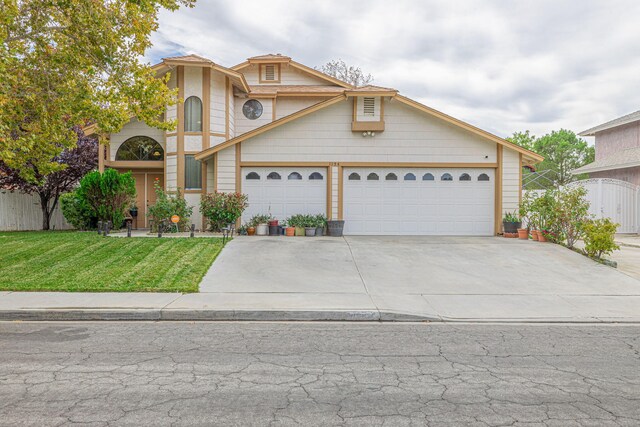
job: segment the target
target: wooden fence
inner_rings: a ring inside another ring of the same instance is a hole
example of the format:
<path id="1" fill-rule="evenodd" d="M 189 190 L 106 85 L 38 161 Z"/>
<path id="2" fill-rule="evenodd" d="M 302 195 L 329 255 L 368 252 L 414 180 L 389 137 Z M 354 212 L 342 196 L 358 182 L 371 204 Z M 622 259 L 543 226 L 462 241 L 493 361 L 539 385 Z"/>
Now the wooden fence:
<path id="1" fill-rule="evenodd" d="M 11 231 L 42 230 L 42 215 L 38 196 L 0 190 L 0 231 Z M 51 229 L 59 230 L 72 228 L 65 220 L 58 205 L 52 216 L 50 224 Z"/>

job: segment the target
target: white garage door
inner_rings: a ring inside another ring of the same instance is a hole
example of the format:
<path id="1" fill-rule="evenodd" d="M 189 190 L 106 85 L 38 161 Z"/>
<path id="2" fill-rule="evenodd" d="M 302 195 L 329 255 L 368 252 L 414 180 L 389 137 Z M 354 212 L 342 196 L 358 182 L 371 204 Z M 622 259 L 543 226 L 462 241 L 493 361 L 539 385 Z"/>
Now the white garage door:
<path id="1" fill-rule="evenodd" d="M 388 168 L 380 169 L 358 168 L 348 169 L 344 168 L 344 204 L 345 234 L 364 235 L 492 235 L 494 231 L 494 170 L 470 168 L 430 169 Z"/>
<path id="2" fill-rule="evenodd" d="M 326 214 L 327 174 L 326 168 L 242 168 L 242 192 L 248 195 L 249 206 L 242 215 L 243 223 L 256 214 L 269 214 L 281 221 L 294 214 Z"/>

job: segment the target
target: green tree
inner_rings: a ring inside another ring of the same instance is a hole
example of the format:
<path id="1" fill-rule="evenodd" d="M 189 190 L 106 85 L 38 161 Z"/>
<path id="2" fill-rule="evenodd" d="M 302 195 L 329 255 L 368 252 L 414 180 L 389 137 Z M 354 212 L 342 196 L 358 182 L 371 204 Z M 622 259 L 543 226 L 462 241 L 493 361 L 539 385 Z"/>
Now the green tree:
<path id="1" fill-rule="evenodd" d="M 0 158 L 10 167 L 18 171 L 24 180 L 35 182 L 65 166 L 52 160 L 66 148 L 71 148 L 78 141 L 73 126 L 83 126 L 90 122 L 95 123 L 100 133 L 117 132 L 134 116 L 151 126 L 163 129 L 172 129 L 176 123 L 162 121 L 162 114 L 167 106 L 176 103 L 176 91 L 166 88 L 167 77 L 157 80 L 151 66 L 140 63 L 140 57 L 150 45 L 150 35 L 158 26 L 159 9 L 177 10 L 181 5 L 193 6 L 195 0 L 99 0 L 95 1 L 75 0 L 3 0 L 0 4 Z"/>
<path id="2" fill-rule="evenodd" d="M 102 173 L 97 171 L 93 171 L 84 176 L 80 182 L 80 185 L 75 192 L 80 204 L 84 204 L 90 208 L 92 216 L 99 220 L 112 222 L 114 228 L 120 228 L 125 218 L 126 211 L 136 196 L 135 180 L 132 176 L 131 172 L 124 173 L 120 173 L 113 169 L 107 169 Z"/>
<path id="3" fill-rule="evenodd" d="M 516 144 L 526 149 L 534 151 L 534 144 L 536 139 L 534 135 L 530 134 L 529 129 L 524 132 L 514 132 L 512 136 L 506 138 L 506 140 Z"/>
<path id="4" fill-rule="evenodd" d="M 552 132 L 537 139 L 534 144 L 533 151 L 545 157 L 544 161 L 536 166 L 536 170 L 540 172 L 546 170 L 551 170 L 549 177 L 555 182 L 557 186 L 561 186 L 573 181 L 577 178 L 571 174 L 571 171 L 594 161 L 595 157 L 595 149 L 582 139 L 577 137 L 575 133 L 569 130 L 561 129 L 562 130 Z"/>

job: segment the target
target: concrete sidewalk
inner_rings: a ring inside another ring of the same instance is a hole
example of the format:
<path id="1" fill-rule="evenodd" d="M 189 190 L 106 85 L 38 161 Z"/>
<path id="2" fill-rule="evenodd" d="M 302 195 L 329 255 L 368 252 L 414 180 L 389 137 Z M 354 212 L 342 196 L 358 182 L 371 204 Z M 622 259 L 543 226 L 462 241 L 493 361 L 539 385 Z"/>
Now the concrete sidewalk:
<path id="1" fill-rule="evenodd" d="M 449 295 L 445 294 L 421 295 L 369 295 L 362 293 L 200 293 L 196 294 L 158 293 L 52 293 L 0 292 L 0 320 L 250 320 L 277 321 L 282 320 L 305 321 L 418 321 L 481 322 L 547 322 L 592 323 L 609 322 L 640 323 L 640 296 L 570 295 Z"/>

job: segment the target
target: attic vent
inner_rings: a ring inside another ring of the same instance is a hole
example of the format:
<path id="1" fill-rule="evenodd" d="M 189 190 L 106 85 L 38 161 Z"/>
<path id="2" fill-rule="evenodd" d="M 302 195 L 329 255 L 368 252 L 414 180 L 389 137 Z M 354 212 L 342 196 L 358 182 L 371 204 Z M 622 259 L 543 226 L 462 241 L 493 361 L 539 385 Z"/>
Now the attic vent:
<path id="1" fill-rule="evenodd" d="M 375 114 L 375 98 L 371 97 L 364 97 L 363 102 L 364 107 L 363 108 L 364 116 L 374 116 Z"/>
<path id="2" fill-rule="evenodd" d="M 275 77 L 275 65 L 266 65 L 265 68 L 265 80 L 269 81 L 273 81 L 276 80 Z"/>

